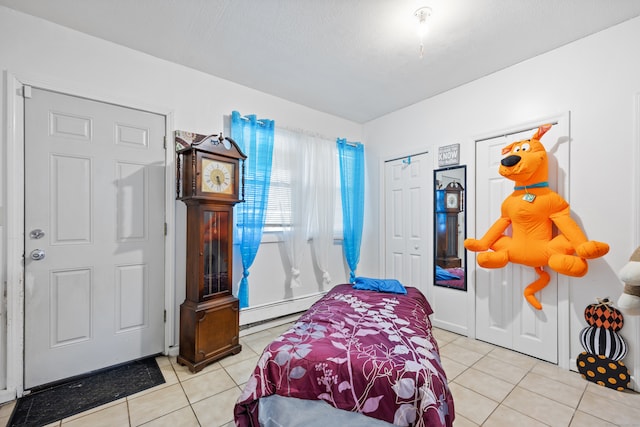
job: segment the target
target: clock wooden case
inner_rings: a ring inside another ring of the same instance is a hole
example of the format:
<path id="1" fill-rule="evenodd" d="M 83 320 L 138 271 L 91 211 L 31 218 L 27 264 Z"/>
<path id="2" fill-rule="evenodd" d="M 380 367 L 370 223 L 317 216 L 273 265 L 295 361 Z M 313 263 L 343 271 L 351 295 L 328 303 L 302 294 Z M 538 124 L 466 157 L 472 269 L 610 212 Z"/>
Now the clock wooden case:
<path id="1" fill-rule="evenodd" d="M 451 182 L 442 190 L 438 190 L 442 195 L 436 199 L 443 199 L 436 202 L 443 204 L 440 206 L 436 206 L 436 264 L 443 268 L 458 268 L 462 266 L 462 261 L 458 254 L 458 215 L 463 209 L 463 189 L 459 182 Z"/>
<path id="2" fill-rule="evenodd" d="M 177 165 L 177 196 L 187 205 L 186 224 L 186 297 L 180 308 L 180 334 L 178 363 L 185 365 L 193 372 L 197 372 L 212 362 L 230 354 L 236 354 L 242 350 L 239 341 L 239 301 L 232 294 L 233 240 L 233 209 L 235 204 L 242 201 L 240 190 L 244 185 L 244 161 L 246 157 L 232 139 L 220 135 L 205 135 L 176 131 Z"/>

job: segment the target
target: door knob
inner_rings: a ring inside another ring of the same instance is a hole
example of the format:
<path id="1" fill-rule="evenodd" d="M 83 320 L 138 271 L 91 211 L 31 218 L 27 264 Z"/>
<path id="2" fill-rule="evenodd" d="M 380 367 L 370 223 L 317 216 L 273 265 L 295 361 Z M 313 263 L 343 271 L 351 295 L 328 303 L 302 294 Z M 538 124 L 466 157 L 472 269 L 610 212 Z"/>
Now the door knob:
<path id="1" fill-rule="evenodd" d="M 39 239 L 43 237 L 44 237 L 45 233 L 40 229 L 35 229 L 30 232 L 30 237 L 34 239 Z"/>
<path id="2" fill-rule="evenodd" d="M 36 261 L 41 260 L 45 258 L 45 251 L 41 249 L 34 249 L 30 254 L 31 259 Z"/>

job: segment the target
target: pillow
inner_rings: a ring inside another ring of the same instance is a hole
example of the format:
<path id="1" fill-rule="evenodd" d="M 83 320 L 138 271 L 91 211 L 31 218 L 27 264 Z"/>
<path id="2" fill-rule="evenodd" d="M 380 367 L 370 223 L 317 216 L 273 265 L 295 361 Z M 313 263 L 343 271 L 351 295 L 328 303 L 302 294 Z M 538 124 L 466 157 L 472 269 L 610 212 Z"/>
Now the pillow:
<path id="1" fill-rule="evenodd" d="M 444 269 L 437 265 L 436 266 L 436 280 L 456 280 L 461 278 L 457 276 L 452 274 L 448 271 Z"/>
<path id="2" fill-rule="evenodd" d="M 377 279 L 362 277 L 356 277 L 353 289 L 362 290 L 368 290 L 380 292 L 403 294 L 407 294 L 407 290 L 405 288 L 398 280 L 392 279 Z"/>

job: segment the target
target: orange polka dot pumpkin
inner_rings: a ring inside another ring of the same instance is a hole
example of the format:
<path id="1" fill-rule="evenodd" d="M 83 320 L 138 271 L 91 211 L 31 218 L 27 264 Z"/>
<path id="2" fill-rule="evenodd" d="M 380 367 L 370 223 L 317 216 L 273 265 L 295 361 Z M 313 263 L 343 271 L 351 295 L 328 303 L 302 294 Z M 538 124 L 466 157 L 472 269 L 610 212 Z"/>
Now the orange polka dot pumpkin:
<path id="1" fill-rule="evenodd" d="M 619 331 L 623 326 L 624 322 L 622 313 L 619 310 L 612 306 L 608 298 L 598 299 L 598 303 L 590 304 L 585 308 L 584 315 L 585 319 L 589 325 L 614 331 Z"/>
<path id="2" fill-rule="evenodd" d="M 614 361 L 602 355 L 596 355 L 584 352 L 577 357 L 577 368 L 582 377 L 590 381 L 605 387 L 620 391 L 630 388 L 630 375 L 628 370 L 622 361 Z"/>

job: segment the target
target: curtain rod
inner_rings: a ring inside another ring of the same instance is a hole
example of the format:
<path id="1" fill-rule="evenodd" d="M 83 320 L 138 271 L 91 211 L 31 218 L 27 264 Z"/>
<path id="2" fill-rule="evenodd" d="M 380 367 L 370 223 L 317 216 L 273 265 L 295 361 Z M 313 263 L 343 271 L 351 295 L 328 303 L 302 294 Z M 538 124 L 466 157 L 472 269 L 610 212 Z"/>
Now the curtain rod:
<path id="1" fill-rule="evenodd" d="M 305 130 L 300 128 L 295 128 L 284 126 L 276 126 L 276 130 L 279 130 L 293 133 L 302 134 L 309 137 L 321 139 L 331 142 L 335 142 L 336 138 L 329 137 L 318 132 Z"/>
<path id="2" fill-rule="evenodd" d="M 304 135 L 310 137 L 321 139 L 330 142 L 335 143 L 338 138 L 334 137 L 329 137 L 318 132 L 313 131 L 309 131 L 302 129 L 298 128 L 294 128 L 283 126 L 276 126 L 276 130 L 278 130 L 295 133 L 299 133 Z M 347 141 L 344 137 L 346 145 L 353 147 L 357 147 L 359 142 L 351 142 Z M 365 144 L 360 143 L 361 145 Z"/>
<path id="3" fill-rule="evenodd" d="M 492 139 L 500 137 L 505 137 L 520 133 L 537 129 L 541 126 L 535 126 L 528 128 L 519 130 L 508 133 L 496 135 L 489 137 L 484 138 L 475 140 L 475 142 L 481 142 Z M 556 122 L 549 123 L 552 125 L 556 125 L 558 124 L 557 120 Z"/>
<path id="4" fill-rule="evenodd" d="M 412 157 L 417 156 L 424 154 L 428 154 L 430 152 L 428 151 L 422 151 L 424 152 L 420 152 L 409 155 L 408 156 L 398 157 L 390 159 L 383 161 L 386 163 L 403 159 L 408 159 Z"/>
<path id="5" fill-rule="evenodd" d="M 365 145 L 361 142 L 351 142 L 347 140 L 345 139 L 347 138 L 337 138 L 336 140 L 337 142 L 337 139 L 344 139 L 345 141 L 345 145 L 347 145 L 353 147 L 358 147 L 358 145 L 360 145 L 364 146 Z"/>
<path id="6" fill-rule="evenodd" d="M 250 120 L 246 117 L 244 116 L 240 116 L 241 120 L 248 121 Z M 264 122 L 260 120 L 256 120 L 257 123 L 261 125 L 262 125 L 266 124 Z"/>
<path id="7" fill-rule="evenodd" d="M 305 134 L 309 136 L 317 137 L 323 139 L 334 142 L 335 138 L 330 138 L 318 133 L 302 130 L 284 127 L 281 127 L 281 129 L 292 132 L 297 132 Z M 346 144 L 353 147 L 357 147 L 358 143 L 351 142 L 347 141 Z M 241 120 L 249 121 L 249 119 L 244 116 L 240 116 Z M 264 125 L 264 122 L 257 120 L 256 122 L 261 125 Z"/>

